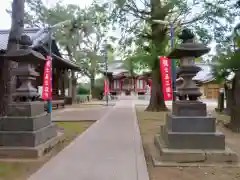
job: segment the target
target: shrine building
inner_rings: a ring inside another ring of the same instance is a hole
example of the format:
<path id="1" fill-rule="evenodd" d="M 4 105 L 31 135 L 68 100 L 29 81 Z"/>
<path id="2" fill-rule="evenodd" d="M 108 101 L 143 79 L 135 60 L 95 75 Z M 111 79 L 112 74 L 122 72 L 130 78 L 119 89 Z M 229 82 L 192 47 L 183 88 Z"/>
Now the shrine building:
<path id="1" fill-rule="evenodd" d="M 65 103 L 71 104 L 76 98 L 76 86 L 77 81 L 75 76 L 75 72 L 80 70 L 78 66 L 73 62 L 62 57 L 58 46 L 56 41 L 53 37 L 51 44 L 52 58 L 52 89 L 53 107 L 64 106 Z M 38 28 L 29 28 L 24 30 L 24 34 L 25 34 L 31 38 L 33 42 L 32 49 L 42 54 L 46 57 L 49 53 L 49 33 Z M 6 52 L 8 41 L 9 34 L 9 30 L 0 30 L 0 52 L 2 56 Z M 38 90 L 41 96 L 41 91 L 43 80 L 44 62 L 36 67 L 36 71 L 40 73 L 40 76 L 38 77 L 35 85 Z M 1 78 L 3 71 L 2 69 L 0 72 L 0 78 Z"/>
<path id="2" fill-rule="evenodd" d="M 146 87 L 149 82 L 149 73 L 146 73 L 142 75 L 135 75 L 130 73 L 123 65 L 124 61 L 116 60 L 114 62 L 109 64 L 108 69 L 107 75 L 109 83 L 109 88 L 111 95 L 115 96 L 124 95 L 144 95 L 146 92 Z"/>

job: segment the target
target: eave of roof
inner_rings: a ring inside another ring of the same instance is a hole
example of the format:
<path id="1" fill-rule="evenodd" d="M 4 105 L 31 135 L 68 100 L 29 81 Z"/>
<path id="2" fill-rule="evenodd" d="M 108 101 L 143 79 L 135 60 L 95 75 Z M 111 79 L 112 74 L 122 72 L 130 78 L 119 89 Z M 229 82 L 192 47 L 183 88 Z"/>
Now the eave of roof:
<path id="1" fill-rule="evenodd" d="M 24 30 L 24 34 L 28 35 L 33 41 L 33 43 L 32 48 L 36 48 L 35 49 L 39 47 L 43 48 L 46 52 L 47 54 L 49 50 L 48 49 L 44 44 L 48 43 L 49 39 L 49 33 L 47 29 L 33 28 L 27 28 L 25 29 Z M 6 50 L 8 41 L 9 34 L 10 30 L 8 29 L 4 29 L 6 30 L 0 30 L 0 51 L 3 52 Z M 59 55 L 53 54 L 52 54 L 55 59 L 60 60 L 60 61 L 68 66 L 70 67 L 68 68 L 72 68 L 75 70 L 80 70 L 80 67 L 76 64 L 73 62 L 69 60 L 67 60 L 61 57 L 60 52 Z M 56 46 L 57 50 L 58 52 L 59 50 L 55 42 L 55 41 L 54 37 L 53 40 Z"/>

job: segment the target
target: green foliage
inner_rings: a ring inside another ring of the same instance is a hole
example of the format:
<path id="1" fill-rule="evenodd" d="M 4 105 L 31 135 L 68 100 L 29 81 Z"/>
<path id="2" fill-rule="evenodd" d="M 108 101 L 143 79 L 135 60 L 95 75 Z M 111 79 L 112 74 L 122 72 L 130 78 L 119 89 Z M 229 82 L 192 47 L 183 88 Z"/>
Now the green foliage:
<path id="1" fill-rule="evenodd" d="M 222 82 L 226 81 L 231 72 L 235 72 L 240 70 L 240 46 L 239 41 L 240 43 L 240 34 L 237 33 L 238 29 L 240 29 L 240 27 L 238 24 L 235 28 L 233 33 L 229 41 L 226 41 L 222 43 L 222 46 L 218 46 L 217 48 L 218 48 L 217 54 L 213 57 L 213 62 L 215 62 L 212 66 L 212 73 L 218 82 Z M 234 42 L 231 42 L 232 38 Z M 236 44 L 236 46 L 232 45 L 235 44 Z M 237 50 L 235 49 L 238 48 Z"/>
<path id="2" fill-rule="evenodd" d="M 240 52 L 235 52 L 229 51 L 227 54 L 219 56 L 216 64 L 212 65 L 212 71 L 213 75 L 216 79 L 218 82 L 222 82 L 226 80 L 230 74 L 230 73 L 235 72 L 240 70 L 240 60 L 239 62 L 240 56 Z"/>
<path id="3" fill-rule="evenodd" d="M 106 32 L 109 31 L 110 24 L 109 17 L 108 8 L 107 4 L 99 4 L 95 1 L 88 7 L 81 9 L 78 5 L 72 4 L 63 4 L 58 0 L 55 5 L 51 7 L 45 6 L 42 0 L 27 0 L 27 5 L 29 10 L 26 14 L 26 18 L 25 22 L 30 26 L 37 26 L 41 27 L 45 26 L 53 26 L 58 23 L 63 21 L 70 20 L 69 24 L 59 28 L 54 28 L 54 35 L 61 49 L 68 53 L 64 54 L 72 61 L 76 62 L 80 66 L 82 75 L 90 78 L 91 79 L 95 79 L 96 74 L 100 71 L 103 66 L 104 62 L 103 54 L 102 52 L 104 41 L 107 37 L 106 36 Z M 112 61 L 114 58 L 114 49 L 112 44 L 116 41 L 116 38 L 109 36 L 108 39 L 107 49 L 109 56 L 109 61 Z"/>
<path id="4" fill-rule="evenodd" d="M 152 69 L 156 64 L 156 56 L 165 55 L 170 52 L 169 31 L 169 25 L 160 24 L 153 21 L 156 20 L 161 20 L 174 23 L 175 35 L 184 27 L 192 29 L 199 39 L 206 44 L 213 40 L 214 40 L 218 43 L 226 39 L 226 33 L 231 32 L 231 24 L 233 24 L 235 17 L 239 15 L 239 9 L 235 6 L 235 2 L 228 0 L 216 0 L 208 1 L 202 0 L 192 3 L 186 0 L 169 0 L 165 1 L 161 0 L 148 0 L 144 1 L 130 0 L 112 0 L 113 7 L 112 16 L 113 24 L 120 24 L 122 33 L 122 38 L 120 42 L 122 46 L 122 50 L 125 54 L 129 47 L 133 53 L 129 55 L 138 60 L 145 63 L 145 65 Z M 178 39 L 174 43 L 179 44 Z M 197 14 L 196 11 L 200 11 Z"/>
<path id="5" fill-rule="evenodd" d="M 88 101 L 89 97 L 89 95 L 87 94 L 80 94 L 82 95 L 77 95 L 76 97 L 76 101 L 79 102 L 84 102 Z"/>
<path id="6" fill-rule="evenodd" d="M 104 76 L 103 78 L 99 78 L 95 80 L 95 86 L 98 87 L 103 90 L 104 88 Z"/>
<path id="7" fill-rule="evenodd" d="M 92 95 L 93 93 L 95 98 L 96 96 L 96 98 L 101 100 L 103 98 L 104 86 L 104 78 L 98 78 L 100 79 L 96 79 L 95 84 L 95 86 L 93 90 L 92 91 Z"/>
<path id="8" fill-rule="evenodd" d="M 90 94 L 88 93 L 90 92 L 89 89 L 86 88 L 81 86 L 82 85 L 80 85 L 77 90 L 77 94 L 82 95 Z"/>

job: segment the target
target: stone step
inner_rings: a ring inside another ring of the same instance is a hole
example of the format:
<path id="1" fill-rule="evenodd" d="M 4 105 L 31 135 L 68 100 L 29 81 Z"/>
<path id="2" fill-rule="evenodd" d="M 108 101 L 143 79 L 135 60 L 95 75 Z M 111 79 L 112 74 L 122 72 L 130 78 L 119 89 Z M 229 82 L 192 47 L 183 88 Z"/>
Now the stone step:
<path id="1" fill-rule="evenodd" d="M 203 132 L 205 133 L 199 132 L 174 132 L 167 130 L 165 130 L 167 129 L 162 127 L 161 129 L 166 132 L 160 133 L 162 134 L 167 147 L 169 148 L 176 149 L 215 149 L 220 150 L 225 149 L 225 137 L 223 133 L 219 132 Z"/>
<path id="2" fill-rule="evenodd" d="M 1 121 L 0 126 L 0 131 L 35 131 L 39 129 L 43 128 L 47 126 L 51 123 L 51 115 L 48 113 L 45 112 L 39 115 L 29 117 L 27 116 L 13 116 L 1 117 L 0 120 Z"/>
<path id="3" fill-rule="evenodd" d="M 167 116 L 167 122 L 166 120 L 167 126 L 169 131 L 176 132 L 215 132 L 216 130 L 216 118 L 208 116 L 193 116 L 195 117 L 189 116 L 177 116 L 173 115 L 170 113 L 168 113 Z"/>
<path id="4" fill-rule="evenodd" d="M 15 147 L 5 146 L 1 147 L 0 145 L 0 159 L 16 159 L 14 158 L 21 159 L 34 159 L 40 157 L 41 157 L 47 153 L 57 144 L 64 141 L 65 137 L 63 134 L 64 133 L 57 133 L 57 136 L 54 137 L 39 145 L 35 147 L 27 147 L 19 146 Z"/>
<path id="5" fill-rule="evenodd" d="M 47 126 L 36 131 L 0 131 L 0 146 L 17 147 L 21 146 L 26 147 L 35 147 L 39 145 L 56 136 L 57 136 L 57 129 L 56 124 L 52 123 Z"/>
<path id="6" fill-rule="evenodd" d="M 160 158 L 159 156 L 158 160 L 154 159 L 154 163 L 157 163 L 157 161 L 166 162 L 172 162 L 176 163 L 175 166 L 181 166 L 181 163 L 185 164 L 186 163 L 198 163 L 198 167 L 199 166 L 209 164 L 215 164 L 222 163 L 233 164 L 233 165 L 238 163 L 238 158 L 237 154 L 230 149 L 229 148 L 225 148 L 221 150 L 216 150 L 196 149 L 172 149 L 166 146 L 160 135 L 156 135 L 154 139 L 154 142 L 156 147 L 159 151 Z M 199 164 L 200 163 L 205 163 L 203 164 Z"/>

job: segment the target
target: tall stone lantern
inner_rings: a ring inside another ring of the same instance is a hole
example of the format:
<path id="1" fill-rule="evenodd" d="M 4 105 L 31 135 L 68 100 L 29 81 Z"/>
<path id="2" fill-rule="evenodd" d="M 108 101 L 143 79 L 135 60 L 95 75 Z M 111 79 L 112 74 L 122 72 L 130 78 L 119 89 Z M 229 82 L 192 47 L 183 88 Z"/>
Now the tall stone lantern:
<path id="1" fill-rule="evenodd" d="M 213 117 L 207 116 L 207 111 L 206 104 L 198 100 L 201 95 L 200 89 L 192 79 L 201 69 L 201 68 L 195 65 L 195 59 L 210 51 L 210 49 L 203 44 L 195 42 L 194 36 L 190 30 L 184 29 L 179 37 L 183 42 L 169 54 L 168 58 L 180 59 L 179 75 L 183 80 L 183 82 L 177 90 L 177 95 L 181 98 L 173 103 L 172 112 L 167 114 L 165 126 L 161 126 L 161 133 L 155 137 L 155 143 L 160 151 L 161 161 L 180 162 L 222 162 L 235 162 L 237 158 L 236 154 L 227 148 L 225 146 L 225 136 L 220 132 L 216 131 L 216 119 Z"/>
<path id="2" fill-rule="evenodd" d="M 34 82 L 39 73 L 35 71 L 36 64 L 44 64 L 45 60 L 43 55 L 31 49 L 32 42 L 29 36 L 23 35 L 19 43 L 19 49 L 7 52 L 4 57 L 16 61 L 17 61 L 19 66 L 14 72 L 15 75 L 20 81 L 16 90 L 12 95 L 14 100 L 9 106 L 7 116 L 0 119 L 0 158 L 35 158 L 42 155 L 54 145 L 59 139 L 56 125 L 51 120 L 51 115 L 44 111 L 44 102 L 38 100 L 39 95 L 35 86 Z"/>

